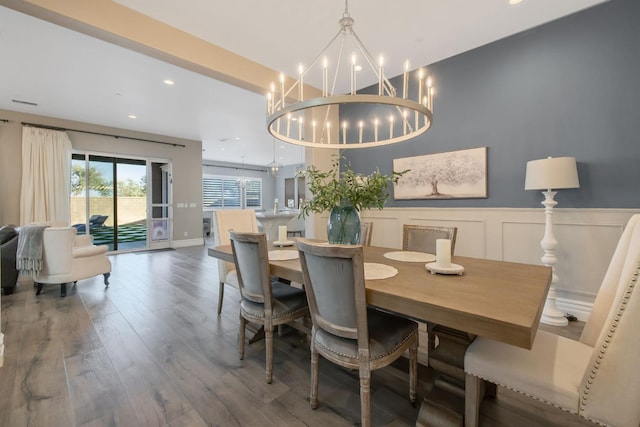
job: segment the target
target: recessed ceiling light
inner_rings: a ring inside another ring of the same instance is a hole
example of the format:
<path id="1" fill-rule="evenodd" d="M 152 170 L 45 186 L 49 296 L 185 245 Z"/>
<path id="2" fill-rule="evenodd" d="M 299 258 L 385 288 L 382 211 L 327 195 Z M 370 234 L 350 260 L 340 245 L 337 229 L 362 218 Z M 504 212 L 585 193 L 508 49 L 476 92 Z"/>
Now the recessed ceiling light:
<path id="1" fill-rule="evenodd" d="M 175 84 L 174 81 L 173 81 L 169 79 L 165 79 L 164 82 L 167 85 L 173 85 Z"/>
<path id="2" fill-rule="evenodd" d="M 511 5 L 515 5 L 520 3 L 523 1 L 521 0 L 509 0 L 509 4 Z"/>
<path id="3" fill-rule="evenodd" d="M 236 140 L 240 140 L 242 138 L 238 137 L 233 138 Z"/>
<path id="4" fill-rule="evenodd" d="M 135 115 L 131 114 L 127 116 L 132 119 L 136 119 L 138 117 Z"/>

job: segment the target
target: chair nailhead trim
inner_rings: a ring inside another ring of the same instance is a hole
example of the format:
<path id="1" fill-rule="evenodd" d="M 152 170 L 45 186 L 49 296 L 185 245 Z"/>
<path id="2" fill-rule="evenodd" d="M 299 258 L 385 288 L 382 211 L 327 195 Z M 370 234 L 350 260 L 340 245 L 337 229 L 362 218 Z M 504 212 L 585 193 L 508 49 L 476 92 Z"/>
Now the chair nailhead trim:
<path id="1" fill-rule="evenodd" d="M 410 334 L 390 351 L 375 358 L 371 358 L 370 360 L 376 360 L 385 357 L 390 354 L 391 354 L 404 345 L 408 341 L 416 334 L 417 330 Z M 358 359 L 357 354 L 355 358 L 350 355 L 344 354 L 336 351 L 316 341 L 316 343 L 332 353 L 345 357 L 349 358 Z"/>
<path id="2" fill-rule="evenodd" d="M 637 283 L 640 273 L 640 261 L 624 293 L 623 298 L 618 307 L 616 315 L 605 340 L 592 368 L 591 372 L 584 389 L 582 393 L 580 409 L 581 412 L 586 410 L 589 390 L 595 379 L 596 378 L 601 361 L 607 350 L 612 340 L 624 312 Z M 606 425 L 589 417 L 585 417 L 590 421 L 603 426 Z"/>

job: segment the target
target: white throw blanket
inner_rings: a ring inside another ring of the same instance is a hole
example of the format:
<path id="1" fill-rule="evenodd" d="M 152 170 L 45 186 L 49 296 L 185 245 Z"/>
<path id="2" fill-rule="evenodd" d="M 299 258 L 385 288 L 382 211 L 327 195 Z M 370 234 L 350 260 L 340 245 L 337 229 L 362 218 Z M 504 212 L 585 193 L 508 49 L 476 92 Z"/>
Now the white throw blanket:
<path id="1" fill-rule="evenodd" d="M 47 226 L 39 225 L 28 225 L 21 228 L 19 233 L 17 250 L 16 255 L 16 268 L 24 275 L 31 275 L 35 276 L 42 268 L 43 236 L 44 231 Z"/>

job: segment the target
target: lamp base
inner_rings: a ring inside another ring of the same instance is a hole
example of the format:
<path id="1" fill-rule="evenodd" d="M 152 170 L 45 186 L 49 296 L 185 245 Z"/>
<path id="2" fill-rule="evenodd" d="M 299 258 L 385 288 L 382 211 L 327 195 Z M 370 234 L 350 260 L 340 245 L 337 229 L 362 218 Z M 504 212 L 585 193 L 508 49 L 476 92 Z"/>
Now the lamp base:
<path id="1" fill-rule="evenodd" d="M 543 312 L 540 321 L 540 323 L 553 326 L 568 326 L 568 321 L 561 311 L 555 308 L 555 301 L 553 301 L 553 307 L 548 306 L 549 301 L 548 299 Z"/>

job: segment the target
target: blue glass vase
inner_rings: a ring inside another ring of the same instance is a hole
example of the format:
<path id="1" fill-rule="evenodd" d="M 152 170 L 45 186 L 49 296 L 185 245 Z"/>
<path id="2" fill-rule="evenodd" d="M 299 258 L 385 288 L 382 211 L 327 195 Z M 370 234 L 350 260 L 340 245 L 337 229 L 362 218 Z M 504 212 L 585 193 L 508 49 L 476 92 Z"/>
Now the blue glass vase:
<path id="1" fill-rule="evenodd" d="M 334 244 L 339 244 L 356 245 L 360 244 L 360 221 L 358 212 L 351 204 L 343 203 L 332 208 L 329 216 L 327 228 L 328 242 Z"/>

